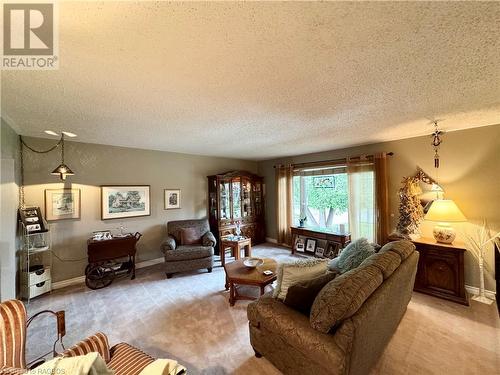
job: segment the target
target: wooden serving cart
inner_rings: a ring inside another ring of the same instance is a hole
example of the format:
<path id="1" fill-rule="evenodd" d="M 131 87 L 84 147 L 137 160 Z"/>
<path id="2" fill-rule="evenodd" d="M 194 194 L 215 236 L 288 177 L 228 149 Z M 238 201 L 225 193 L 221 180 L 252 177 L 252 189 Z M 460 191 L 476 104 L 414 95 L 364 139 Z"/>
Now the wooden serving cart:
<path id="1" fill-rule="evenodd" d="M 105 240 L 95 240 L 92 238 L 87 241 L 88 257 L 88 264 L 85 271 L 86 279 L 86 285 L 91 289 L 100 289 L 108 286 L 112 283 L 116 276 L 122 274 L 131 275 L 132 281 L 135 277 L 135 265 L 136 245 L 143 234 L 136 232 L 135 234 L 131 234 L 121 237 L 115 237 Z M 122 260 L 125 258 L 129 260 Z"/>

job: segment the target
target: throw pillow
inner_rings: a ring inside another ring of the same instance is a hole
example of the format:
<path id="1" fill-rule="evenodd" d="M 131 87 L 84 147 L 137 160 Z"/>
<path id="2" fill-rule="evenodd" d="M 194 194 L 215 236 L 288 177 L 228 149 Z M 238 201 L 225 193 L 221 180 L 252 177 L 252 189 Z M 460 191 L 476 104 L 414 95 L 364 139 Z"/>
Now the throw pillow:
<path id="1" fill-rule="evenodd" d="M 361 238 L 357 240 L 348 244 L 344 250 L 340 254 L 338 258 L 335 262 L 331 261 L 332 265 L 330 265 L 341 272 L 339 273 L 344 273 L 357 267 L 367 258 L 371 255 L 375 253 L 374 247 L 370 244 L 366 238 Z"/>
<path id="2" fill-rule="evenodd" d="M 283 263 L 278 266 L 277 273 L 277 283 L 274 291 L 273 296 L 281 300 L 285 299 L 288 289 L 292 285 L 298 282 L 314 278 L 325 274 L 327 270 L 327 264 L 328 260 L 322 259 L 312 259 L 300 260 L 290 263 Z"/>
<path id="3" fill-rule="evenodd" d="M 182 245 L 199 245 L 202 243 L 198 232 L 196 228 L 183 228 L 180 230 L 181 244 Z"/>
<path id="4" fill-rule="evenodd" d="M 289 287 L 284 302 L 288 306 L 293 308 L 307 315 L 309 315 L 312 305 L 317 295 L 323 287 L 336 277 L 338 273 L 328 272 L 326 274 L 312 279 L 299 282 Z"/>

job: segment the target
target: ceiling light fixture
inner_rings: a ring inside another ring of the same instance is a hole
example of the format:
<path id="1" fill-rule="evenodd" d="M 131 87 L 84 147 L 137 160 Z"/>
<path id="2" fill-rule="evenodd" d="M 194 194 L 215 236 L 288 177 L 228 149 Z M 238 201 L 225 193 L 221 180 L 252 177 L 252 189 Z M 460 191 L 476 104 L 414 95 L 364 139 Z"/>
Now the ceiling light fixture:
<path id="1" fill-rule="evenodd" d="M 64 145 L 65 147 L 64 140 L 64 139 L 66 132 L 62 132 L 60 144 L 61 142 L 61 164 L 55 169 L 50 173 L 53 175 L 59 175 L 61 180 L 65 180 L 68 175 L 74 175 L 74 172 L 66 165 L 64 161 L 65 152 Z"/>

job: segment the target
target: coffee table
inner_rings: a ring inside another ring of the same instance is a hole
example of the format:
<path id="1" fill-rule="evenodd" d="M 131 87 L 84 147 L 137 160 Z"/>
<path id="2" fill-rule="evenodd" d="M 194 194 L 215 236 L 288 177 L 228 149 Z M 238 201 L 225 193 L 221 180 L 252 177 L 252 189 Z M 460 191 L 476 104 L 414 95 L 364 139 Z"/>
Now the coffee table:
<path id="1" fill-rule="evenodd" d="M 230 306 L 234 306 L 236 300 L 252 300 L 256 298 L 238 294 L 236 285 L 243 285 L 258 286 L 260 289 L 260 295 L 264 294 L 265 287 L 276 280 L 276 272 L 277 264 L 275 260 L 268 258 L 263 258 L 264 264 L 252 269 L 247 268 L 243 263 L 244 259 L 240 259 L 223 265 L 226 273 L 226 283 L 225 288 L 230 291 L 230 295 L 229 300 Z M 273 272 L 273 274 L 269 276 L 263 274 L 263 270 L 269 270 Z"/>

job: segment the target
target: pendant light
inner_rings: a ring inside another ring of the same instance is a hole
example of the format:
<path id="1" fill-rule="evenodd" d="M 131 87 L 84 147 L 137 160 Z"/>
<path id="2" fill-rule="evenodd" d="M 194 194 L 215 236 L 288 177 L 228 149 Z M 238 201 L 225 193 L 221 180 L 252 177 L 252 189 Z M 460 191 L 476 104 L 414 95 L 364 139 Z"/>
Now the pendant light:
<path id="1" fill-rule="evenodd" d="M 65 134 L 63 133 L 62 132 L 61 139 L 61 164 L 50 173 L 53 175 L 59 175 L 60 179 L 64 181 L 68 175 L 74 175 L 74 173 L 65 163 L 64 159 L 65 153 L 65 151 L 64 146 L 65 148 L 64 138 Z"/>

